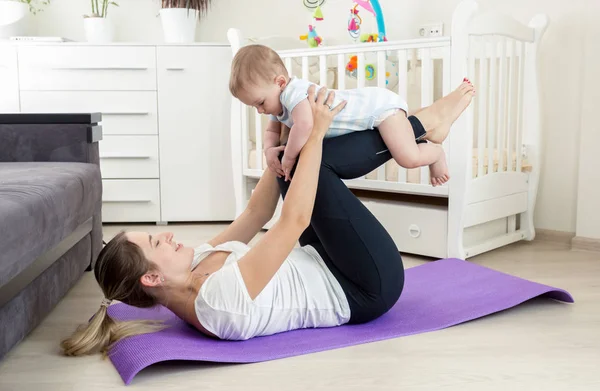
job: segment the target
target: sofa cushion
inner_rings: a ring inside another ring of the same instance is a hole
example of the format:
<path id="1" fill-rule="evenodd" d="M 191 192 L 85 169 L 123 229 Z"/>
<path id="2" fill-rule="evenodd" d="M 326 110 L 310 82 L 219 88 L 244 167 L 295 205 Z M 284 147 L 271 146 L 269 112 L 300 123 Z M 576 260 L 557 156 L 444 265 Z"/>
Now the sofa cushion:
<path id="1" fill-rule="evenodd" d="M 83 163 L 36 163 L 0 163 L 0 286 L 11 280 L 41 255 L 58 244 L 84 222 L 93 215 L 94 210 L 102 195 L 102 187 L 100 171 L 98 165 Z"/>

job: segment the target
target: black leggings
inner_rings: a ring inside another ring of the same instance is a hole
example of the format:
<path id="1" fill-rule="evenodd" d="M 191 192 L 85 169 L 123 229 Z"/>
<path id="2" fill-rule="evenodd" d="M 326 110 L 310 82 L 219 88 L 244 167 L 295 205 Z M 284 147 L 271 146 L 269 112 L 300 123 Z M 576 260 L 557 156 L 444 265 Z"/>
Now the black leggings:
<path id="1" fill-rule="evenodd" d="M 396 303 L 404 287 L 404 269 L 400 254 L 391 237 L 380 223 L 349 189 L 341 179 L 351 179 L 366 175 L 392 158 L 390 153 L 377 130 L 367 130 L 324 140 L 322 159 L 314 208 L 310 225 L 301 236 L 299 240 L 301 246 L 310 245 L 318 251 L 325 263 L 339 282 L 347 297 L 351 311 L 350 323 L 361 323 L 370 321 L 384 314 Z M 412 116 L 411 120 L 417 140 L 424 132 L 421 125 Z M 290 184 L 279 177 L 278 182 L 284 200 Z"/>

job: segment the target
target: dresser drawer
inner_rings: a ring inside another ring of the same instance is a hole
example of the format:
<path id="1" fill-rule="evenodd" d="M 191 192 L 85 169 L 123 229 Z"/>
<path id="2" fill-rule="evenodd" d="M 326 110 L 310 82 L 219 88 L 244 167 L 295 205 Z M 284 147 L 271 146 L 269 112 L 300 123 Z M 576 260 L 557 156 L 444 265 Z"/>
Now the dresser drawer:
<path id="1" fill-rule="evenodd" d="M 100 166 L 103 178 L 107 179 L 128 178 L 134 179 L 149 178 L 159 178 L 158 136 L 104 136 L 103 139 L 99 142 Z"/>
<path id="2" fill-rule="evenodd" d="M 447 207 L 415 203 L 374 199 L 360 197 L 362 202 L 381 223 L 393 239 L 400 252 L 439 258 L 445 258 L 447 254 Z"/>
<path id="3" fill-rule="evenodd" d="M 157 107 L 157 93 L 153 91 L 22 91 L 21 96 L 21 112 L 58 112 L 79 113 L 102 112 L 102 119 L 103 135 L 139 135 L 148 134 L 154 135 L 158 133 Z"/>
<path id="4" fill-rule="evenodd" d="M 20 73 L 19 78 L 21 90 L 156 90 L 156 51 L 154 47 L 134 46 L 93 46 L 59 45 L 30 46 L 24 45 L 18 48 Z"/>
<path id="5" fill-rule="evenodd" d="M 103 180 L 102 213 L 102 218 L 103 222 L 160 222 L 160 201 L 159 180 Z"/>

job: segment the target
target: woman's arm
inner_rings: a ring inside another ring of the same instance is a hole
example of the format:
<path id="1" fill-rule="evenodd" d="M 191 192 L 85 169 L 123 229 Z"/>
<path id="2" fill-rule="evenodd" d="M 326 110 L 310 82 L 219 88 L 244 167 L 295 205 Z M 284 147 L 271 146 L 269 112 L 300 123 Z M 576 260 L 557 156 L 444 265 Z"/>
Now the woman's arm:
<path id="1" fill-rule="evenodd" d="M 287 193 L 280 219 L 242 259 L 238 262 L 239 268 L 249 294 L 252 299 L 256 298 L 275 274 L 294 247 L 301 234 L 309 225 L 313 209 L 321 162 L 323 138 L 333 118 L 344 106 L 345 102 L 330 110 L 325 104 L 325 88 L 320 89 L 317 101 L 314 100 L 314 86 L 310 86 L 308 93 L 314 119 L 313 131 L 301 152 L 296 170 Z M 326 101 L 330 106 L 333 101 L 333 92 Z"/>
<path id="2" fill-rule="evenodd" d="M 272 170 L 265 170 L 252 194 L 246 209 L 223 231 L 207 243 L 214 247 L 225 242 L 234 241 L 238 241 L 248 244 L 262 228 L 273 216 L 280 194 L 276 175 Z"/>
<path id="3" fill-rule="evenodd" d="M 280 190 L 276 178 L 277 174 L 270 170 L 264 170 L 262 175 L 249 200 L 248 204 L 243 212 L 223 231 L 207 243 L 213 247 L 229 241 L 238 241 L 248 244 L 273 216 L 280 196 Z M 289 128 L 281 123 L 281 132 L 285 133 L 289 132 Z M 281 151 L 285 148 L 284 146 L 276 147 Z"/>

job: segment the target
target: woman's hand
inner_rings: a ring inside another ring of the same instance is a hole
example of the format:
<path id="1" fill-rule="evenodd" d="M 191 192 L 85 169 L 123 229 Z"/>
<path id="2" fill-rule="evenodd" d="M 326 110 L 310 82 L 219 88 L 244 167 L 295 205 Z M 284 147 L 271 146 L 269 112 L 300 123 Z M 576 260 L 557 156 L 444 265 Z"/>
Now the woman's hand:
<path id="1" fill-rule="evenodd" d="M 334 92 L 330 92 L 326 99 L 325 99 L 327 88 L 325 87 L 320 88 L 315 102 L 315 86 L 313 83 L 308 90 L 308 100 L 312 110 L 313 118 L 313 128 L 312 132 L 317 135 L 322 136 L 326 133 L 333 120 L 334 116 L 338 114 L 345 106 L 347 102 L 343 101 L 335 107 L 331 106 L 334 101 Z"/>

